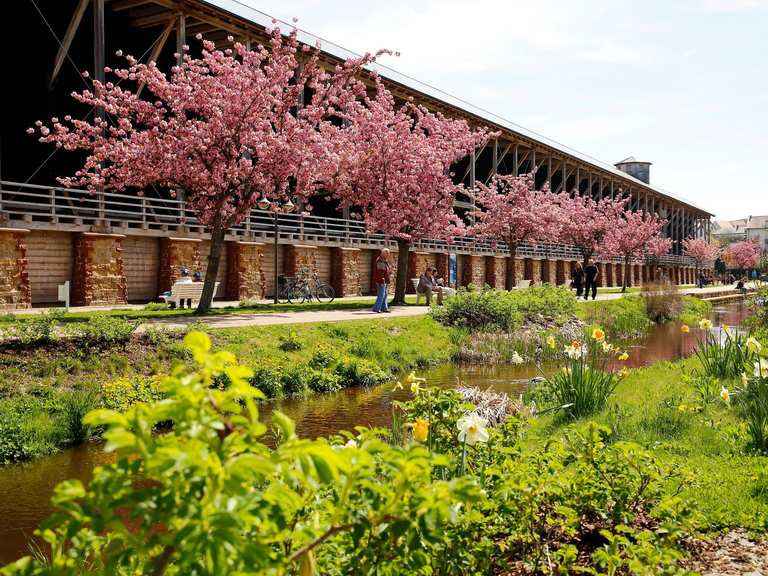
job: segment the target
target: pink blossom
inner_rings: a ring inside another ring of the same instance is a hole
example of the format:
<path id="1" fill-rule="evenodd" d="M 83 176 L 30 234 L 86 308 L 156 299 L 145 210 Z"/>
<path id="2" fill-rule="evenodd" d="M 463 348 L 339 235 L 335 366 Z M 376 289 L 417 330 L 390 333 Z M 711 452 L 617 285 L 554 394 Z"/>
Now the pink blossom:
<path id="1" fill-rule="evenodd" d="M 716 244 L 708 242 L 703 239 L 687 239 L 683 241 L 683 250 L 684 254 L 694 259 L 698 267 L 702 267 L 706 264 L 712 264 L 719 256 L 721 252 L 721 248 Z"/>
<path id="2" fill-rule="evenodd" d="M 733 243 L 726 247 L 723 253 L 723 257 L 726 263 L 730 268 L 739 269 L 745 269 L 754 268 L 758 263 L 760 258 L 761 252 L 759 244 L 755 241 L 751 240 L 747 240 Z"/>

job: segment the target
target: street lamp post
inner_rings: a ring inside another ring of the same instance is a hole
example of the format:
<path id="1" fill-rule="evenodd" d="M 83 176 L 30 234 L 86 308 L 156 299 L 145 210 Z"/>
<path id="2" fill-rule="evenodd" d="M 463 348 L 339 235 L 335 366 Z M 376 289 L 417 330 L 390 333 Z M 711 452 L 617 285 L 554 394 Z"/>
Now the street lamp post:
<path id="1" fill-rule="evenodd" d="M 271 202 L 266 197 L 262 197 L 257 204 L 260 209 L 266 210 L 272 207 L 273 217 L 273 237 L 274 241 L 273 246 L 274 268 L 274 285 L 273 300 L 274 304 L 278 304 L 278 290 L 279 272 L 278 268 L 279 222 L 278 216 L 282 213 L 289 213 L 293 211 L 295 207 L 290 199 L 281 206 L 276 203 Z"/>

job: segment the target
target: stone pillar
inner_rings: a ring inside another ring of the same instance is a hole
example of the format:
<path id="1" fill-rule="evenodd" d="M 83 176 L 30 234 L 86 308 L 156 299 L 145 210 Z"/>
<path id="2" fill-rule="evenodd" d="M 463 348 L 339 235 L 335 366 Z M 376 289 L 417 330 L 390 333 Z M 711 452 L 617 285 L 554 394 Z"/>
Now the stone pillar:
<path id="1" fill-rule="evenodd" d="M 317 258 L 317 246 L 309 245 L 286 245 L 284 255 L 284 267 L 285 275 L 294 277 L 304 275 L 308 275 L 318 271 Z"/>
<path id="2" fill-rule="evenodd" d="M 123 268 L 122 239 L 126 236 L 117 234 L 79 233 L 74 237 L 74 252 L 72 304 L 76 306 L 104 305 L 127 304 L 127 286 Z"/>
<path id="3" fill-rule="evenodd" d="M 525 258 L 523 261 L 524 265 L 523 266 L 523 280 L 530 280 L 533 284 L 533 260 L 529 258 Z"/>
<path id="4" fill-rule="evenodd" d="M 609 286 L 607 276 L 607 267 L 604 263 L 600 263 L 594 262 L 599 271 L 598 284 L 599 287 L 605 287 Z"/>
<path id="5" fill-rule="evenodd" d="M 526 279 L 525 271 L 526 267 L 525 259 L 519 258 L 515 258 L 515 285 L 517 286 L 520 284 L 521 280 Z"/>
<path id="6" fill-rule="evenodd" d="M 507 258 L 502 256 L 485 256 L 485 283 L 493 288 L 502 290 L 505 288 L 506 270 L 506 264 Z"/>
<path id="7" fill-rule="evenodd" d="M 341 297 L 353 295 L 362 295 L 360 266 L 361 250 L 356 248 L 336 247 L 332 249 L 331 258 L 331 283 L 334 289 L 336 297 Z"/>
<path id="8" fill-rule="evenodd" d="M 624 271 L 623 268 L 623 264 L 615 264 L 615 284 L 617 287 L 621 287 L 623 283 L 623 275 Z"/>
<path id="9" fill-rule="evenodd" d="M 561 260 L 557 260 L 555 263 L 555 283 L 558 285 L 562 285 L 567 283 L 566 278 L 565 261 Z"/>
<path id="10" fill-rule="evenodd" d="M 614 267 L 612 263 L 606 263 L 602 266 L 605 272 L 605 282 L 604 286 L 611 287 L 614 285 Z"/>
<path id="11" fill-rule="evenodd" d="M 551 281 L 549 260 L 544 259 L 540 261 L 540 277 L 542 283 L 550 283 Z"/>
<path id="12" fill-rule="evenodd" d="M 264 245 L 260 243 L 239 241 L 226 243 L 227 267 L 227 282 L 226 297 L 230 300 L 261 299 L 265 297 L 266 283 L 263 268 Z"/>
<path id="13" fill-rule="evenodd" d="M 482 289 L 485 283 L 485 264 L 484 257 L 475 255 L 463 255 L 464 260 L 462 274 L 462 285 L 467 286 L 471 283 L 475 285 L 478 289 Z"/>
<path id="14" fill-rule="evenodd" d="M 0 309 L 9 310 L 31 308 L 31 289 L 28 276 L 28 262 L 26 253 L 27 249 L 25 240 L 25 236 L 30 232 L 26 229 L 0 228 Z"/>
<path id="15" fill-rule="evenodd" d="M 200 245 L 202 241 L 198 239 L 168 237 L 170 238 L 161 238 L 160 242 L 158 287 L 160 292 L 169 291 L 174 283 L 179 277 L 181 268 L 187 268 L 191 273 L 202 272 L 200 256 Z"/>
<path id="16" fill-rule="evenodd" d="M 449 279 L 449 259 L 448 254 L 439 253 L 435 255 L 435 266 L 437 269 L 437 274 L 438 278 L 443 278 L 447 286 Z"/>

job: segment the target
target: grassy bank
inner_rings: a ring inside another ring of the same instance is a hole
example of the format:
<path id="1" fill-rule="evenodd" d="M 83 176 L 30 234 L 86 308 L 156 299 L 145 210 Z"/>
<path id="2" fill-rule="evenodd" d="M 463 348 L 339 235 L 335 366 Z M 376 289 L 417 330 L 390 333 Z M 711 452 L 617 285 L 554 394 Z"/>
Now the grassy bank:
<path id="1" fill-rule="evenodd" d="M 719 399 L 704 403 L 687 375 L 700 366 L 698 361 L 693 358 L 675 363 L 662 362 L 646 368 L 634 370 L 619 384 L 607 408 L 590 419 L 613 429 L 612 441 L 633 441 L 646 448 L 661 461 L 680 473 L 669 481 L 669 491 L 675 490 L 682 477 L 688 481 L 679 495 L 696 503 L 694 507 L 703 514 L 706 527 L 712 531 L 739 526 L 758 531 L 768 530 L 768 458 L 750 451 L 744 425 L 737 416 L 736 409 Z M 553 414 L 531 419 L 527 442 L 532 446 L 542 445 L 560 434 L 572 424 L 560 422 Z M 737 384 L 734 380 L 717 383 L 733 390 Z"/>

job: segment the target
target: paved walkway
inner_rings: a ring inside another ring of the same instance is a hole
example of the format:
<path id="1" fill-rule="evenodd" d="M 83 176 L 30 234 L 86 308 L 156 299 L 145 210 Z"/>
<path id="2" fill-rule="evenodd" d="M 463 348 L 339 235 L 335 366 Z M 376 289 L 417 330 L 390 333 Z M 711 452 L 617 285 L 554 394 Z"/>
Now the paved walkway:
<path id="1" fill-rule="evenodd" d="M 392 312 L 388 314 L 376 314 L 367 309 L 250 313 L 246 312 L 205 316 L 183 316 L 151 318 L 143 322 L 138 331 L 143 331 L 149 326 L 163 326 L 175 329 L 184 328 L 193 322 L 202 322 L 213 328 L 223 328 L 320 322 L 333 322 L 420 316 L 426 314 L 430 308 L 424 306 L 408 305 L 410 306 L 392 308 Z M 70 308 L 70 312 L 87 312 L 117 310 L 142 310 L 145 305 L 135 304 L 134 305 L 75 307 Z M 732 285 L 724 286 L 720 285 L 701 289 L 695 288 L 685 288 L 681 291 L 686 294 L 704 296 L 734 289 Z M 598 290 L 597 301 L 615 300 L 624 296 L 621 292 L 602 293 Z M 239 303 L 235 301 L 218 301 L 213 304 L 214 308 L 237 307 Z M 372 305 L 375 298 L 357 297 L 338 298 L 337 301 L 370 301 Z M 43 313 L 51 308 L 35 308 L 18 312 L 22 313 Z M 269 304 L 271 300 L 260 300 L 259 304 Z M 630 296 L 638 292 L 628 292 Z"/>

